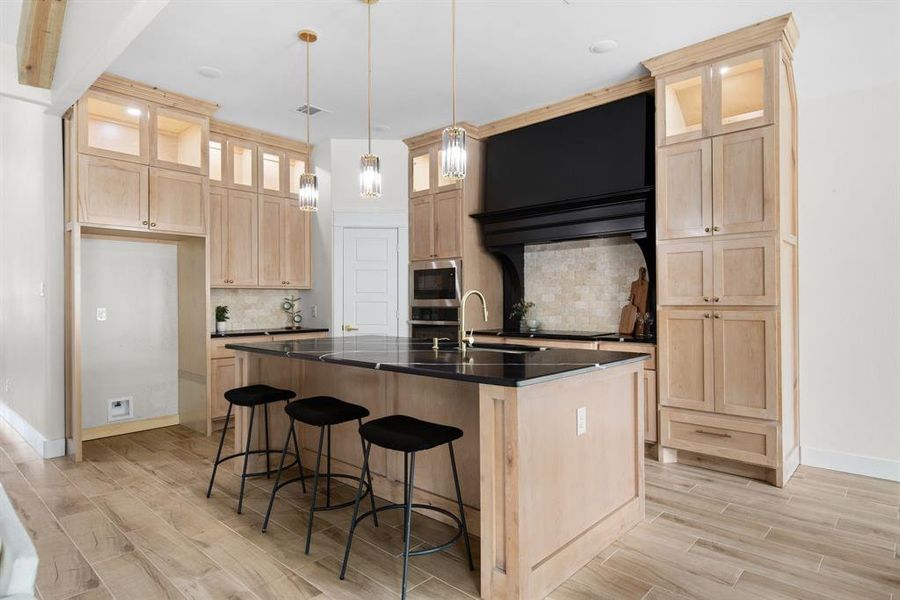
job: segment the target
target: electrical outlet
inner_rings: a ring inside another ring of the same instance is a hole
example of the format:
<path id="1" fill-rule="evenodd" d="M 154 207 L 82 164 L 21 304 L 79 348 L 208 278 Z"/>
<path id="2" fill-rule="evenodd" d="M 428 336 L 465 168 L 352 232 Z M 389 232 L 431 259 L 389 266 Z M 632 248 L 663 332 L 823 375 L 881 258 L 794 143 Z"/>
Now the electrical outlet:
<path id="1" fill-rule="evenodd" d="M 98 307 L 96 310 L 96 320 L 99 321 L 103 321 L 107 320 L 107 309 L 104 307 Z"/>
<path id="2" fill-rule="evenodd" d="M 313 305 L 312 308 L 312 316 L 313 318 L 317 318 L 318 316 L 318 307 L 317 305 Z"/>
<path id="3" fill-rule="evenodd" d="M 116 421 L 133 418 L 133 397 L 126 397 L 122 398 L 109 399 L 108 403 L 108 422 Z"/>
<path id="4" fill-rule="evenodd" d="M 586 433 L 587 423 L 586 411 L 586 407 L 579 407 L 576 412 L 576 432 L 578 436 Z"/>

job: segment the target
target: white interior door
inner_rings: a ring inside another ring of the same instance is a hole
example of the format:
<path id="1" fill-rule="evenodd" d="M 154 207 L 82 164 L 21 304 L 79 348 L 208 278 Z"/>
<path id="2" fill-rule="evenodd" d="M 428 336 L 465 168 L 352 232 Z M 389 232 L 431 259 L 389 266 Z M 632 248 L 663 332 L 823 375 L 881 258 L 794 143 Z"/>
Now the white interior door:
<path id="1" fill-rule="evenodd" d="M 345 228 L 344 233 L 343 262 L 343 335 L 385 335 L 396 336 L 398 328 L 398 267 L 397 230 L 386 228 Z"/>

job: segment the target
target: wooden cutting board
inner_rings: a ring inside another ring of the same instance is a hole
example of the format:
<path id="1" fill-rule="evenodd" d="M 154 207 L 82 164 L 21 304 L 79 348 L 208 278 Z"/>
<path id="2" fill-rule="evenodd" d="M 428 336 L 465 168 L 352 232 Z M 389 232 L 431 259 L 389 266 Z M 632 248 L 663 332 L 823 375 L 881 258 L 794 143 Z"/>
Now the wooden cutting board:
<path id="1" fill-rule="evenodd" d="M 619 333 L 625 335 L 631 335 L 634 329 L 638 312 L 637 306 L 629 302 L 629 304 L 625 305 L 622 309 L 619 328 Z"/>
<path id="2" fill-rule="evenodd" d="M 646 314 L 649 288 L 649 281 L 647 278 L 647 270 L 642 266 L 639 270 L 638 279 L 631 283 L 631 302 L 636 308 L 638 314 Z"/>

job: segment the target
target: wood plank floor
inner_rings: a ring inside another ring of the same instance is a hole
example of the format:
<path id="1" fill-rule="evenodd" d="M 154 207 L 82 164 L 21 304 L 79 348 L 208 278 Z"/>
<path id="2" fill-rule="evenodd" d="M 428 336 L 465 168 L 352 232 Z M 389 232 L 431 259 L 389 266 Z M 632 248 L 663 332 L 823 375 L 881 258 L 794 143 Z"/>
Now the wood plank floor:
<path id="1" fill-rule="evenodd" d="M 248 482 L 244 515 L 233 512 L 240 479 L 221 469 L 212 500 L 204 495 L 216 442 L 178 426 L 85 443 L 85 461 L 78 465 L 67 459 L 41 460 L 9 426 L 0 421 L 0 480 L 33 537 L 40 556 L 38 591 L 43 600 L 78 600 L 178 598 L 256 600 L 301 598 L 378 600 L 399 597 L 401 533 L 398 515 L 384 515 L 382 527 L 360 526 L 346 582 L 337 579 L 350 509 L 317 515 L 311 555 L 303 553 L 309 495 L 301 494 L 298 485 L 284 488 L 267 535 L 259 531 L 268 496 L 266 479 Z M 665 600 L 702 599 L 900 600 L 900 484 L 802 466 L 786 489 L 681 465 L 663 465 L 647 460 L 647 520 L 615 543 L 551 594 L 551 600 Z M 411 599 L 453 599 L 477 597 L 478 575 L 464 567 L 460 545 L 451 552 L 411 559 Z M 450 529 L 434 520 L 416 516 L 412 533 L 419 546 L 444 540 Z M 353 494 L 347 486 L 334 487 L 341 500 Z"/>

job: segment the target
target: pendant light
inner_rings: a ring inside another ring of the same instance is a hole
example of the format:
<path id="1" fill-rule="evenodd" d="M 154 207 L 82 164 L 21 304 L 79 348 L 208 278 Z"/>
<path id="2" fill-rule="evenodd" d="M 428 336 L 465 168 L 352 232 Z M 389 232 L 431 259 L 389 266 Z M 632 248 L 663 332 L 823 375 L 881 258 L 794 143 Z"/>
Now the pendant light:
<path id="1" fill-rule="evenodd" d="M 466 165 L 467 161 L 466 144 L 466 133 L 464 129 L 457 126 L 456 119 L 456 0 L 452 0 L 451 66 L 452 114 L 452 125 L 442 131 L 442 146 L 441 175 L 446 178 L 460 180 L 466 178 Z"/>
<path id="2" fill-rule="evenodd" d="M 316 174 L 305 172 L 299 176 L 299 210 L 313 212 L 318 210 L 319 195 Z M 298 34 L 299 39 L 306 43 L 306 142 L 308 147 L 310 140 L 310 78 L 310 44 L 315 42 L 318 38 L 316 32 L 309 30 L 301 30 Z"/>
<path id="3" fill-rule="evenodd" d="M 368 60 L 367 75 L 368 79 L 367 92 L 367 114 L 368 148 L 367 153 L 360 158 L 360 172 L 359 181 L 361 198 L 374 199 L 380 198 L 382 194 L 381 187 L 380 158 L 372 153 L 372 33 L 372 6 L 379 0 L 362 0 L 367 6 L 368 32 Z"/>

